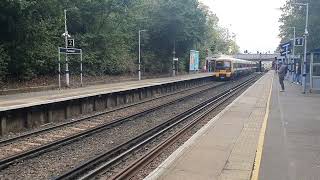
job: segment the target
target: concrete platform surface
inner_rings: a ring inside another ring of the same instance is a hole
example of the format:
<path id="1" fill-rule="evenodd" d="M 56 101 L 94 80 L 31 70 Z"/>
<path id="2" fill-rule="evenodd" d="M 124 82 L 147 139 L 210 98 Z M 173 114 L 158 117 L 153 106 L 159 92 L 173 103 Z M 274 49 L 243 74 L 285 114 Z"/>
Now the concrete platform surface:
<path id="1" fill-rule="evenodd" d="M 169 180 L 201 180 L 222 180 L 235 179 L 239 180 L 250 179 L 253 167 L 260 131 L 266 115 L 266 111 L 274 75 L 273 70 L 265 75 L 225 109 L 200 130 L 196 134 L 177 150 L 155 170 L 149 176 L 144 179 L 149 180 L 158 179 Z"/>
<path id="2" fill-rule="evenodd" d="M 260 180 L 320 180 L 320 94 L 301 94 L 302 89 L 301 86 L 285 81 L 286 92 L 280 92 L 278 78 L 275 78 L 274 82 L 271 102 L 270 107 L 270 114 L 266 131 L 259 176 Z"/>
<path id="3" fill-rule="evenodd" d="M 148 87 L 162 84 L 182 81 L 212 76 L 212 73 L 200 73 L 194 74 L 164 78 L 150 79 L 138 81 L 133 81 L 117 83 L 100 85 L 90 86 L 81 88 L 71 89 L 57 90 L 38 92 L 25 93 L 10 95 L 6 95 L 0 96 L 0 111 L 12 110 L 13 109 L 28 107 L 56 102 L 58 102 L 75 99 L 86 97 L 94 96 L 102 94 L 134 89 Z"/>

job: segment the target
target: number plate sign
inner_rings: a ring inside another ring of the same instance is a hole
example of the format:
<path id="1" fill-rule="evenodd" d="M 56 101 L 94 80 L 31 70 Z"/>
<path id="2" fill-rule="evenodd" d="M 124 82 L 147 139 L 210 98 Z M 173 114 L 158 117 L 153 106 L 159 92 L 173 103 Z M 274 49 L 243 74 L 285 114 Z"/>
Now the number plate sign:
<path id="1" fill-rule="evenodd" d="M 295 46 L 303 46 L 304 44 L 304 38 L 303 37 L 299 37 L 295 39 Z"/>
<path id="2" fill-rule="evenodd" d="M 73 48 L 74 46 L 74 39 L 67 39 L 67 44 L 68 48 Z"/>

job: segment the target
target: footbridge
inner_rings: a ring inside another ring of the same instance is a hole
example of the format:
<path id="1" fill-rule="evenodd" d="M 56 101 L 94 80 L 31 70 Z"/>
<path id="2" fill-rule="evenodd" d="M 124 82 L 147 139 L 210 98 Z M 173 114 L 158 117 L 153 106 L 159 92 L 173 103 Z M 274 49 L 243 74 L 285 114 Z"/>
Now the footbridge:
<path id="1" fill-rule="evenodd" d="M 275 59 L 276 58 L 281 59 L 281 58 L 280 54 L 274 53 L 276 54 L 238 54 L 234 56 L 235 58 L 240 59 L 254 61 L 259 61 L 257 62 L 264 61 L 274 61 Z"/>

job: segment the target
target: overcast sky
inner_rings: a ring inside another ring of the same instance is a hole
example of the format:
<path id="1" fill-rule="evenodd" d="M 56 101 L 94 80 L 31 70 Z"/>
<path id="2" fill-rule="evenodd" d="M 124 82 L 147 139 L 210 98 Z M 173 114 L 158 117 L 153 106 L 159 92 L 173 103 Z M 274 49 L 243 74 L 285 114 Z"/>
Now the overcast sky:
<path id="1" fill-rule="evenodd" d="M 281 12 L 279 9 L 285 2 L 285 0 L 199 0 L 209 6 L 212 11 L 218 16 L 220 21 L 220 25 L 229 29 L 237 36 L 236 40 L 242 52 L 245 50 L 249 50 L 249 52 L 257 52 L 255 51 L 265 52 L 269 51 L 273 52 L 279 44 L 280 40 L 278 36 L 279 32 L 279 25 L 278 20 L 280 16 Z"/>

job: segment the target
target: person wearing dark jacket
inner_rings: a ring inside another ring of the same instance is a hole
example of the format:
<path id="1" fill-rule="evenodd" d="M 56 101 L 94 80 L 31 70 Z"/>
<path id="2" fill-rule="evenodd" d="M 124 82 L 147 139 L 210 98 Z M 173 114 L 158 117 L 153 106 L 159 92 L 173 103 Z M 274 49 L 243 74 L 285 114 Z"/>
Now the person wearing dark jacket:
<path id="1" fill-rule="evenodd" d="M 281 65 L 279 69 L 278 76 L 279 74 L 279 80 L 281 87 L 280 93 L 281 91 L 282 93 L 285 89 L 284 84 L 284 79 L 287 73 L 287 65 L 281 63 L 280 65 Z"/>

